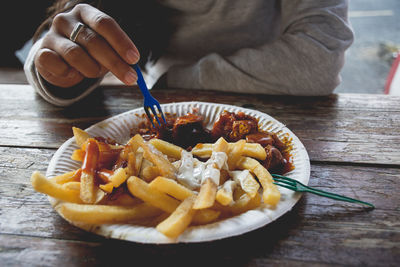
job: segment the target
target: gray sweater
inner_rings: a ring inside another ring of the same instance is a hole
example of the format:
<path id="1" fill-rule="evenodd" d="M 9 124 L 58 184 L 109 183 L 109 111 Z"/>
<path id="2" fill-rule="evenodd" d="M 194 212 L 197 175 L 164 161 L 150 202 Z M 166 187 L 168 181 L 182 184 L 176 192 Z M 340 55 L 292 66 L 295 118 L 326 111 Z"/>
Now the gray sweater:
<path id="1" fill-rule="evenodd" d="M 166 73 L 168 87 L 178 88 L 205 89 L 249 93 L 293 95 L 328 95 L 340 84 L 340 71 L 344 63 L 344 52 L 353 42 L 353 34 L 347 19 L 347 0 L 205 0 L 201 1 L 163 0 L 162 4 L 178 11 L 170 18 L 177 26 L 171 36 L 165 54 L 153 64 L 147 64 L 145 78 L 150 87 L 155 83 L 160 76 Z M 28 80 L 43 98 L 56 105 L 67 106 L 81 99 L 93 91 L 101 80 L 89 83 L 82 94 L 66 99 L 53 95 L 46 84 L 37 72 L 33 62 L 34 56 L 40 45 L 40 40 L 32 47 L 25 65 L 25 70 Z"/>

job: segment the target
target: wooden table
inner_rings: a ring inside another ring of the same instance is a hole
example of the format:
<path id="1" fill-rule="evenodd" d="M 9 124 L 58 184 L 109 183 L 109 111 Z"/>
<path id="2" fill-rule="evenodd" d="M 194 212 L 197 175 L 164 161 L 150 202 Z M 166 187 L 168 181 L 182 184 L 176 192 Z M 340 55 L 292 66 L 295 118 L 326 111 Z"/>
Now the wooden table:
<path id="1" fill-rule="evenodd" d="M 117 86 L 100 88 L 88 98 L 73 107 L 65 108 L 54 107 L 37 96 L 29 85 L 3 85 L 0 89 L 0 266 L 19 265 L 63 266 L 74 265 L 109 265 L 121 262 L 131 264 L 147 262 L 145 266 L 162 262 L 166 266 L 182 265 L 187 266 L 197 265 L 246 266 L 274 265 L 281 266 L 347 265 L 396 266 L 400 261 L 400 97 L 377 95 L 365 95 L 343 94 L 326 97 L 289 97 L 235 94 L 209 91 L 165 90 L 154 91 L 153 95 L 162 103 L 189 101 L 217 102 L 252 108 L 267 113 L 283 123 L 296 134 L 307 148 L 311 161 L 311 172 L 310 185 L 325 190 L 337 192 L 375 204 L 376 209 L 368 210 L 359 206 L 326 199 L 312 195 L 304 195 L 293 210 L 270 225 L 243 235 L 214 242 L 193 244 L 147 245 L 107 239 L 81 230 L 67 223 L 52 209 L 45 196 L 34 191 L 29 182 L 31 173 L 36 170 L 45 173 L 47 165 L 57 148 L 72 135 L 71 126 L 85 128 L 103 119 L 142 106 L 142 99 L 139 90 Z"/>

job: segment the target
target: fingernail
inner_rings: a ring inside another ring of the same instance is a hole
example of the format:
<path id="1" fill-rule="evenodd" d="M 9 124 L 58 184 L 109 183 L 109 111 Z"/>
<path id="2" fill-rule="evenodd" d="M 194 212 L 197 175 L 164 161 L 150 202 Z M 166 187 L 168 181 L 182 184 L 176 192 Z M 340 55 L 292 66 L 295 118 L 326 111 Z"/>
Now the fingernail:
<path id="1" fill-rule="evenodd" d="M 131 85 L 135 84 L 135 83 L 137 79 L 137 74 L 132 70 L 130 70 L 125 74 L 124 79 L 126 84 Z"/>
<path id="2" fill-rule="evenodd" d="M 129 62 L 128 63 L 132 64 L 136 63 L 139 59 L 139 55 L 135 50 L 131 49 L 127 51 L 126 56 Z"/>

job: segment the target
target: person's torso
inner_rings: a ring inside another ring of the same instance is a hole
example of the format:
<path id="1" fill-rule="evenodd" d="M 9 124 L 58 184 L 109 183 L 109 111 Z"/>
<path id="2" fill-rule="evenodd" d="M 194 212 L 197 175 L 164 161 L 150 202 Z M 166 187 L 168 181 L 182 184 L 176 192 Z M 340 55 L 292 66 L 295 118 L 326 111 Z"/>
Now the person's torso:
<path id="1" fill-rule="evenodd" d="M 229 55 L 242 48 L 255 48 L 276 39 L 280 31 L 279 26 L 280 14 L 278 0 L 273 0 L 269 1 L 261 0 L 204 0 L 200 1 L 180 0 L 164 0 L 159 3 L 173 11 L 169 18 L 169 22 L 173 24 L 174 30 L 170 36 L 166 50 L 166 54 L 178 58 L 195 60 L 209 53 L 218 53 L 224 56 Z"/>

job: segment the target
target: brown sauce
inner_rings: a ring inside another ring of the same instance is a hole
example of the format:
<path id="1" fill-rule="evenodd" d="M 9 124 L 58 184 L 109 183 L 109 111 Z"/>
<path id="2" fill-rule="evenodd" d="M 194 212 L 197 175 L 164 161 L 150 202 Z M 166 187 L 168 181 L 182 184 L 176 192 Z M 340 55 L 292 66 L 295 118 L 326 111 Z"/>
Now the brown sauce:
<path id="1" fill-rule="evenodd" d="M 294 167 L 291 161 L 290 147 L 274 133 L 270 133 L 259 129 L 257 119 L 242 112 L 235 113 L 224 111 L 215 122 L 210 132 L 203 125 L 203 117 L 195 114 L 189 113 L 183 116 L 177 117 L 167 115 L 167 123 L 162 127 L 155 128 L 151 127 L 150 123 L 145 123 L 139 127 L 139 132 L 146 141 L 152 138 L 159 138 L 179 146 L 190 151 L 192 147 L 199 143 L 206 143 L 215 142 L 218 138 L 222 137 L 229 142 L 235 142 L 241 139 L 246 139 L 247 142 L 254 143 L 258 143 L 263 146 L 267 154 L 267 158 L 261 162 L 265 168 L 272 172 L 282 174 L 294 169 Z"/>

